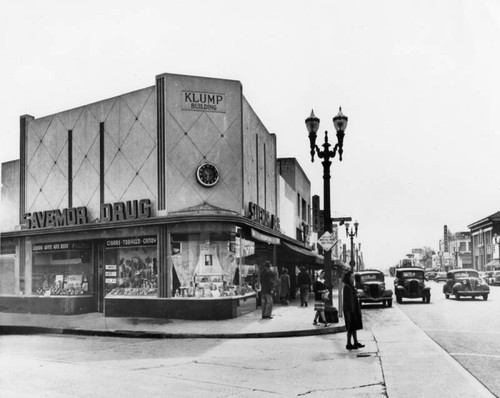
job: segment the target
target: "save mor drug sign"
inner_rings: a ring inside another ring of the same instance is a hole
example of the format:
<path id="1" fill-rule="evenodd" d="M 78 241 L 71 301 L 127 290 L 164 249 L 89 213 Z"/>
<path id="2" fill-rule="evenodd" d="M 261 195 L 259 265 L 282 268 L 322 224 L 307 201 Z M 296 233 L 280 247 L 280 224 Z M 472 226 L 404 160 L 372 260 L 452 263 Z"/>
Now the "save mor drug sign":
<path id="1" fill-rule="evenodd" d="M 323 248 L 325 251 L 329 251 L 335 244 L 336 240 L 334 235 L 327 231 L 319 238 L 318 242 Z"/>

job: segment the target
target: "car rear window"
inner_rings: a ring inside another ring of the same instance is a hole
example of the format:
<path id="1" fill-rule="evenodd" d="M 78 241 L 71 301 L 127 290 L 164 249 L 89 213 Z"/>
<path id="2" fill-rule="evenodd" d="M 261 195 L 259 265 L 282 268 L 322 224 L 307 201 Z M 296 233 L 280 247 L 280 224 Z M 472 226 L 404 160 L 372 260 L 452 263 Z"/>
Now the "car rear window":
<path id="1" fill-rule="evenodd" d="M 476 272 L 471 271 L 467 272 L 459 272 L 455 273 L 455 278 L 466 277 L 478 277 L 478 273 Z"/>
<path id="2" fill-rule="evenodd" d="M 363 274 L 365 275 L 360 275 L 361 281 L 361 282 L 376 281 L 382 281 L 384 280 L 384 276 L 380 274 Z"/>
<path id="3" fill-rule="evenodd" d="M 401 273 L 401 277 L 404 278 L 424 278 L 424 274 L 423 272 L 413 271 L 406 271 Z"/>

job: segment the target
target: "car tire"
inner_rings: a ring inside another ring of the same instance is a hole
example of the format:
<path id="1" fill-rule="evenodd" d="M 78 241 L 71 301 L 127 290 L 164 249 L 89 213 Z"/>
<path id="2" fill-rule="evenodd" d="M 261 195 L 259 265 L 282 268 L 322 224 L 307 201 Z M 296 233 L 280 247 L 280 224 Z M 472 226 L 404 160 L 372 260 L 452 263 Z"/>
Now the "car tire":
<path id="1" fill-rule="evenodd" d="M 426 303 L 426 298 L 424 295 L 422 298 L 422 302 L 425 303 Z"/>
<path id="2" fill-rule="evenodd" d="M 392 307 L 392 300 L 388 300 L 387 302 L 387 306 L 390 307 Z"/>
<path id="3" fill-rule="evenodd" d="M 427 304 L 431 303 L 430 302 L 430 296 L 431 295 L 427 296 L 426 301 Z"/>
<path id="4" fill-rule="evenodd" d="M 445 298 L 448 299 L 450 298 L 450 295 L 449 294 L 445 294 Z"/>
<path id="5" fill-rule="evenodd" d="M 488 294 L 483 294 L 483 298 L 485 302 L 488 298 Z"/>
<path id="6" fill-rule="evenodd" d="M 401 304 L 402 302 L 402 297 L 399 295 L 396 296 L 397 303 Z"/>
<path id="7" fill-rule="evenodd" d="M 459 300 L 461 299 L 461 295 L 458 293 L 456 293 L 455 296 L 456 299 Z"/>

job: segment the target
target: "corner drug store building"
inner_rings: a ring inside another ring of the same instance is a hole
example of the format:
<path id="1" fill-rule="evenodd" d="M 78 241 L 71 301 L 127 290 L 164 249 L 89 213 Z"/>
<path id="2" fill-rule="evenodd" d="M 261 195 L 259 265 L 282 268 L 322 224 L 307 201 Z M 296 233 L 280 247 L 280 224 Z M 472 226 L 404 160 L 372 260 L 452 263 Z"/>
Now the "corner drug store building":
<path id="1" fill-rule="evenodd" d="M 99 311 L 108 316 L 138 316 L 195 319 L 216 319 L 231 318 L 255 309 L 255 294 L 249 287 L 256 265 L 265 261 L 294 270 L 299 263 L 319 263 L 318 257 L 306 249 L 304 244 L 281 232 L 279 188 L 282 184 L 277 170 L 276 137 L 268 132 L 243 96 L 240 82 L 227 80 L 168 74 L 158 75 L 154 86 L 38 119 L 28 115 L 20 117 L 20 160 L 3 164 L 0 307 L 2 311 L 65 314 Z M 309 201 L 310 191 L 301 195 Z"/>

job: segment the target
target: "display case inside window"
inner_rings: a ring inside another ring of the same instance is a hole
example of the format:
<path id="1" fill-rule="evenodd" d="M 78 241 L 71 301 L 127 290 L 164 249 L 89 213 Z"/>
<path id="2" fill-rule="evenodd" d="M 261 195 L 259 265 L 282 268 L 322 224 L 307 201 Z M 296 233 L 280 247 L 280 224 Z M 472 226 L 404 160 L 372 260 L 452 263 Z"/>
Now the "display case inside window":
<path id="1" fill-rule="evenodd" d="M 93 278 L 92 247 L 90 243 L 82 242 L 61 242 L 57 243 L 33 244 L 33 250 L 32 283 L 32 294 L 48 296 L 92 295 L 94 284 Z"/>
<path id="2" fill-rule="evenodd" d="M 174 286 L 174 296 L 179 297 L 191 297 L 204 298 L 239 295 L 254 291 L 252 287 L 240 278 L 241 258 L 240 241 L 234 232 L 204 232 L 200 233 L 172 234 L 172 253 L 171 258 L 180 286 Z"/>
<path id="3" fill-rule="evenodd" d="M 158 265 L 157 256 L 156 237 L 147 238 L 137 238 L 110 240 L 106 242 L 105 259 L 105 285 L 106 295 L 111 296 L 115 295 L 122 296 L 150 296 L 157 297 L 159 292 L 158 285 Z M 138 246 L 145 243 L 151 243 L 148 245 Z M 119 247 L 112 247 L 115 243 Z"/>

